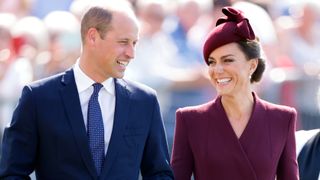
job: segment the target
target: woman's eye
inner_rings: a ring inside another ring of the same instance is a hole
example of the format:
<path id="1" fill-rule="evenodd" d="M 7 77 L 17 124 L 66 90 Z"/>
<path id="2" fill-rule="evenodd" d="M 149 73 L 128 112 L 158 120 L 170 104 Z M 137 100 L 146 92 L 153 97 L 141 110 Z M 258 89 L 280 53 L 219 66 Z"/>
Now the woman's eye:
<path id="1" fill-rule="evenodd" d="M 228 63 L 229 62 L 233 62 L 235 60 L 231 59 L 226 59 L 223 61 Z"/>
<path id="2" fill-rule="evenodd" d="M 214 63 L 216 62 L 212 60 L 208 60 L 208 65 L 216 64 Z"/>

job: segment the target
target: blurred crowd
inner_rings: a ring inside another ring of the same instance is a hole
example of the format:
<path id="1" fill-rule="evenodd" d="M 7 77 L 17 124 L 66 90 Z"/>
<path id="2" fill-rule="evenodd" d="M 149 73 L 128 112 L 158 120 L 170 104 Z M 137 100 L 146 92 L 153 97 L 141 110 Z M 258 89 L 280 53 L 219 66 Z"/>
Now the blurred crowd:
<path id="1" fill-rule="evenodd" d="M 210 29 L 214 26 L 217 18 L 221 16 L 221 6 L 234 6 L 246 13 L 261 42 L 267 62 L 267 70 L 261 83 L 255 87 L 258 96 L 275 103 L 293 106 L 297 109 L 299 118 L 297 127 L 304 130 L 320 128 L 320 116 L 319 109 L 320 93 L 319 89 L 320 77 L 320 32 L 318 27 L 320 23 L 320 3 L 316 0 L 253 0 L 249 1 L 231 0 L 130 0 L 141 23 L 140 39 L 137 46 L 135 58 L 130 64 L 126 73 L 125 78 L 139 81 L 148 85 L 157 90 L 168 138 L 169 146 L 171 150 L 176 108 L 200 104 L 210 100 L 215 96 L 215 92 L 208 80 L 206 66 L 202 56 L 202 46 L 203 40 Z M 65 70 L 71 67 L 77 59 L 81 50 L 80 21 L 82 14 L 86 9 L 89 0 L 0 0 L 0 136 L 5 125 L 10 122 L 12 111 L 20 95 L 23 86 L 31 82 Z"/>

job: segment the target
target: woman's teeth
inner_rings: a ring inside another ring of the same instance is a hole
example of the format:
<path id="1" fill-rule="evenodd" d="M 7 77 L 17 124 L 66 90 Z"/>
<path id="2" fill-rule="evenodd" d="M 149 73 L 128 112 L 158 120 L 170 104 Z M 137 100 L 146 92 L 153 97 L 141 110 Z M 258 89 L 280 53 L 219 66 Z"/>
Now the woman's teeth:
<path id="1" fill-rule="evenodd" d="M 221 79 L 217 79 L 217 82 L 220 83 L 226 83 L 231 81 L 231 78 L 223 78 Z"/>

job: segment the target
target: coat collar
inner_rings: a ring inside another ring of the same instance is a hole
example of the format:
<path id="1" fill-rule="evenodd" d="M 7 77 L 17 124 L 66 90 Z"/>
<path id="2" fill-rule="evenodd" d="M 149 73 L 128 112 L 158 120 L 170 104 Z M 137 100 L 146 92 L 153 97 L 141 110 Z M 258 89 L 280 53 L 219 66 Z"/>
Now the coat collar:
<path id="1" fill-rule="evenodd" d="M 127 119 L 129 118 L 129 114 L 131 106 L 131 100 L 130 96 L 131 94 L 127 86 L 127 82 L 125 80 L 121 79 L 115 79 L 116 102 L 114 119 L 114 123 L 111 137 L 109 147 L 107 151 L 106 157 L 101 174 L 100 179 L 106 179 L 111 170 L 112 165 L 115 160 L 122 145 L 124 143 L 122 139 Z"/>
<path id="2" fill-rule="evenodd" d="M 97 174 L 91 157 L 89 148 L 87 135 L 81 108 L 80 101 L 75 81 L 74 76 L 73 70 L 71 69 L 66 71 L 61 80 L 62 86 L 60 90 L 60 94 L 62 98 L 63 104 L 66 111 L 67 117 L 69 121 L 74 137 L 82 158 L 85 164 L 93 178 L 93 179 L 97 179 Z"/>
<path id="3" fill-rule="evenodd" d="M 243 164 L 243 166 L 239 167 L 242 170 L 238 170 L 246 177 L 252 177 L 252 180 L 256 180 L 257 178 L 252 164 L 249 159 L 245 148 L 247 144 L 252 142 L 248 141 L 253 132 L 260 129 L 256 126 L 265 125 L 266 120 L 265 115 L 266 111 L 262 100 L 253 92 L 254 102 L 252 113 L 249 121 L 247 125 L 239 140 L 232 128 L 221 102 L 221 97 L 219 96 L 213 101 L 207 105 L 208 111 L 208 128 L 207 130 L 210 135 L 207 137 L 219 137 L 217 140 L 222 142 L 219 143 L 229 147 L 224 147 L 237 153 L 234 153 L 236 163 Z M 212 139 L 208 138 L 208 145 L 207 149 L 210 150 L 217 145 L 212 143 Z M 230 143 L 223 143 L 227 138 Z"/>
<path id="4" fill-rule="evenodd" d="M 98 177 L 92 160 L 88 142 L 86 130 L 83 119 L 82 114 L 79 97 L 75 81 L 73 69 L 68 69 L 63 75 L 61 79 L 62 86 L 60 90 L 60 93 L 63 103 L 74 137 L 82 158 L 93 179 L 97 179 Z M 101 175 L 101 179 L 105 178 L 110 170 L 113 162 L 116 158 L 118 150 L 121 146 L 122 142 L 121 138 L 124 131 L 125 124 L 128 117 L 129 112 L 131 105 L 130 96 L 130 92 L 127 87 L 127 81 L 120 79 L 114 79 L 115 86 L 116 102 L 114 119 L 114 123 L 109 146 L 107 152 L 105 161 Z"/>

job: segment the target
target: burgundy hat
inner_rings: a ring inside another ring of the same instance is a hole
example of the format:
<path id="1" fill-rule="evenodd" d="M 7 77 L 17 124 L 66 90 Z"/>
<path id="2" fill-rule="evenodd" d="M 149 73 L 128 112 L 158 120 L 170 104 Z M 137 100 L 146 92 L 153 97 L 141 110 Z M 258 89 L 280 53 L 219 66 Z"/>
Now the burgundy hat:
<path id="1" fill-rule="evenodd" d="M 229 43 L 236 42 L 242 40 L 253 40 L 255 39 L 255 35 L 250 24 L 249 25 L 249 20 L 244 16 L 243 12 L 237 9 L 230 7 L 223 7 L 222 12 L 228 17 L 221 17 L 217 20 L 216 25 L 216 27 L 208 34 L 204 44 L 203 51 L 203 55 L 206 62 L 208 65 L 208 59 L 211 52 L 217 48 L 221 46 L 225 45 Z"/>

